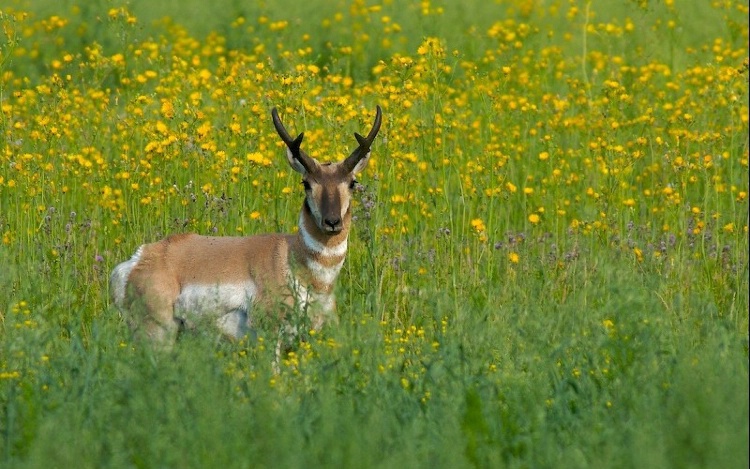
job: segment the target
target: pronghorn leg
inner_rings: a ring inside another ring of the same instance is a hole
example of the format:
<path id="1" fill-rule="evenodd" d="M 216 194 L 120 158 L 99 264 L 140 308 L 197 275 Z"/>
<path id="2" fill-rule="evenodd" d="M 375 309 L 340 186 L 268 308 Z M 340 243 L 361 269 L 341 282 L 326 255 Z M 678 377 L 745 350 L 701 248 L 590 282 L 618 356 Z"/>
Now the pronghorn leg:
<path id="1" fill-rule="evenodd" d="M 278 374 L 280 371 L 280 366 L 283 360 L 287 357 L 289 353 L 295 349 L 295 342 L 299 340 L 299 331 L 297 325 L 287 324 L 282 324 L 279 328 L 278 333 L 278 337 L 275 349 L 274 371 Z"/>
<path id="2" fill-rule="evenodd" d="M 162 279 L 152 276 L 140 283 L 131 286 L 135 291 L 134 300 L 130 307 L 130 314 L 136 316 L 131 318 L 129 322 L 135 339 L 149 341 L 156 349 L 170 350 L 176 339 L 183 321 L 175 316 L 174 307 L 174 302 L 179 292 L 179 286 L 174 282 L 170 282 L 168 278 Z"/>
<path id="3" fill-rule="evenodd" d="M 239 340 L 247 335 L 251 328 L 248 312 L 243 309 L 236 309 L 218 318 L 217 325 L 221 332 L 225 335 L 233 339 Z"/>
<path id="4" fill-rule="evenodd" d="M 180 328 L 180 322 L 177 320 L 169 320 L 165 322 L 161 322 L 149 315 L 145 317 L 139 328 L 141 330 L 136 330 L 136 338 L 139 333 L 157 349 L 165 351 L 170 351 L 175 342 Z"/>

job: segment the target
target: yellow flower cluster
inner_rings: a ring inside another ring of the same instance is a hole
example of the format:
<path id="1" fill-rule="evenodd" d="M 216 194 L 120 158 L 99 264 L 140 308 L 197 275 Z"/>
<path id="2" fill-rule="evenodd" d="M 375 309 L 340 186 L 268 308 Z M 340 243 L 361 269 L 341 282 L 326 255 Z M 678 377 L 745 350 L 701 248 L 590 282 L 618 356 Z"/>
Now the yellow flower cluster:
<path id="1" fill-rule="evenodd" d="M 719 194 L 719 209 L 704 207 L 702 214 L 717 212 L 719 223 L 745 227 L 722 208 L 744 200 L 748 191 L 740 174 L 747 171 L 748 151 L 735 146 L 715 152 L 718 142 L 747 131 L 747 78 L 741 63 L 748 50 L 734 48 L 719 38 L 709 46 L 716 60 L 680 71 L 656 60 L 631 64 L 627 57 L 590 50 L 581 62 L 565 55 L 559 46 L 532 48 L 527 43 L 540 33 L 533 24 L 507 19 L 493 25 L 483 34 L 498 43 L 476 61 L 450 49 L 441 38 L 427 37 L 412 55 L 396 53 L 372 66 L 373 80 L 356 82 L 336 69 L 312 63 L 312 49 L 281 50 L 282 64 L 270 59 L 263 44 L 249 50 L 228 50 L 225 38 L 214 34 L 201 43 L 173 24 L 163 38 L 125 44 L 113 54 L 94 43 L 80 53 L 62 52 L 51 72 L 31 87 L 9 70 L 1 76 L 5 87 L 17 90 L 3 102 L 5 174 L 0 175 L 0 190 L 18 200 L 43 196 L 48 201 L 75 190 L 110 212 L 113 224 L 135 214 L 140 203 L 160 210 L 175 197 L 188 198 L 173 187 L 193 180 L 210 197 L 218 188 L 249 179 L 261 191 L 277 187 L 276 178 L 287 185 L 289 172 L 272 170 L 280 147 L 269 121 L 269 109 L 277 105 L 294 128 L 309 127 L 305 144 L 314 158 L 335 159 L 346 155 L 347 143 L 329 140 L 330 130 L 319 124 L 367 126 L 375 103 L 384 107 L 388 119 L 387 150 L 379 149 L 371 167 L 381 176 L 393 167 L 395 178 L 386 184 L 395 214 L 383 233 L 407 233 L 413 230 L 413 211 L 430 218 L 434 211 L 424 200 L 460 186 L 467 196 L 501 197 L 521 206 L 533 203 L 535 209 L 526 219 L 531 227 L 567 226 L 575 231 L 612 230 L 610 218 L 591 219 L 589 204 L 601 205 L 604 213 L 622 207 L 662 218 L 689 198 L 694 204 L 706 190 Z M 26 27 L 25 34 L 67 28 L 68 20 L 52 16 Z M 629 19 L 624 25 L 589 25 L 590 29 L 618 36 L 637 33 Z M 138 22 L 124 7 L 108 11 L 108 18 L 130 28 Z M 383 15 L 380 23 L 399 30 L 383 12 L 358 3 L 352 14 Z M 254 27 L 274 32 L 288 28 L 288 22 L 260 18 Z M 486 242 L 494 235 L 472 221 L 471 226 Z M 24 60 L 32 51 L 17 47 L 14 60 Z M 428 2 L 422 2 L 424 14 L 441 14 Z M 522 2 L 518 11 L 531 11 L 533 2 Z M 565 92 L 545 84 L 552 80 L 564 85 Z M 101 87 L 81 86 L 94 79 L 101 79 Z M 592 72 L 576 79 L 581 65 Z M 15 236 L 12 231 L 2 238 L 6 244 Z M 535 154 L 540 164 L 525 164 Z M 264 191 L 258 200 L 277 196 Z M 263 214 L 262 203 L 252 208 Z"/>
<path id="2" fill-rule="evenodd" d="M 343 159 L 355 143 L 350 133 L 366 131 L 378 103 L 386 116 L 363 181 L 374 186 L 361 208 L 377 211 L 372 235 L 380 238 L 434 240 L 437 232 L 469 243 L 454 251 L 472 261 L 496 246 L 502 262 L 516 270 L 528 260 L 526 237 L 552 236 L 562 244 L 569 237 L 588 237 L 622 253 L 636 265 L 669 254 L 657 245 L 663 239 L 700 240 L 738 252 L 747 247 L 748 137 L 748 25 L 738 28 L 737 41 L 712 37 L 700 48 L 681 51 L 679 63 L 625 45 L 639 34 L 668 34 L 680 25 L 666 21 L 649 26 L 629 18 L 601 21 L 572 2 L 544 7 L 541 2 L 514 0 L 508 18 L 466 31 L 470 40 L 482 43 L 475 51 L 432 33 L 411 46 L 392 2 L 353 1 L 348 12 L 337 12 L 318 26 L 328 33 L 348 31 L 348 42 L 319 44 L 306 32 L 295 35 L 295 23 L 282 17 L 235 18 L 231 27 L 255 38 L 242 43 L 215 32 L 199 40 L 178 24 L 164 22 L 160 35 L 108 44 L 93 42 L 79 47 L 72 19 L 54 16 L 38 20 L 22 12 L 3 11 L 4 47 L 0 56 L 0 217 L 3 247 L 20 248 L 44 229 L 43 215 L 51 205 L 88 213 L 100 226 L 111 249 L 136 231 L 179 229 L 230 233 L 293 228 L 300 198 L 297 176 L 289 171 L 269 111 L 275 106 L 292 132 L 305 132 L 305 151 L 322 162 Z M 394 357 L 425 341 L 423 330 L 409 326 L 386 334 L 386 345 Z M 139 21 L 128 9 L 118 6 L 102 17 L 125 38 L 136 36 Z M 539 16 L 561 17 L 572 26 L 559 32 L 540 29 Z M 444 7 L 422 0 L 414 10 L 422 17 L 444 15 Z M 283 364 L 293 370 L 302 367 L 309 351 L 303 348 Z M 424 274 L 454 267 L 426 264 L 415 271 Z M 53 259 L 64 255 L 64 245 L 46 250 Z M 16 64 L 41 64 L 33 76 Z"/>

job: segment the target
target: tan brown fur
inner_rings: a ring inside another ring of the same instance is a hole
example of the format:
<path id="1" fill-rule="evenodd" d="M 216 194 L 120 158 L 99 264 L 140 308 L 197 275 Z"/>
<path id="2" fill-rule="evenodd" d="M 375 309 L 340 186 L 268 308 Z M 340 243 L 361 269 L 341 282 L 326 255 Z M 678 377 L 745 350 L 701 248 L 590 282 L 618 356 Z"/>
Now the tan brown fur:
<path id="1" fill-rule="evenodd" d="M 216 237 L 193 234 L 175 234 L 156 242 L 141 246 L 131 259 L 120 264 L 113 271 L 111 280 L 114 302 L 124 312 L 133 332 L 159 344 L 170 346 L 185 319 L 180 314 L 211 314 L 216 316 L 220 328 L 228 335 L 238 337 L 252 327 L 252 310 L 258 308 L 268 311 L 276 310 L 279 318 L 283 319 L 285 308 L 279 308 L 279 302 L 291 307 L 301 304 L 311 316 L 313 327 L 318 328 L 327 320 L 334 319 L 335 301 L 333 294 L 336 278 L 345 258 L 351 221 L 351 189 L 354 183 L 354 175 L 366 166 L 369 156 L 370 147 L 380 126 L 380 110 L 378 106 L 375 123 L 367 138 L 355 134 L 360 146 L 343 162 L 321 165 L 299 149 L 303 134 L 292 140 L 273 110 L 274 125 L 287 146 L 287 158 L 291 167 L 302 174 L 307 195 L 300 214 L 297 234 L 269 234 L 244 237 Z"/>

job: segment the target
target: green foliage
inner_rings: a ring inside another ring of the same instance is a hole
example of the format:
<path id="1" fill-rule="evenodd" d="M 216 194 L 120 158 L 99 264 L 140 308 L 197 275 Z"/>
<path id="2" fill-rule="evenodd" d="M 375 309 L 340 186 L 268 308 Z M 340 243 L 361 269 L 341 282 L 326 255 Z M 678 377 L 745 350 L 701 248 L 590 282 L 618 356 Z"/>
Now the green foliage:
<path id="1" fill-rule="evenodd" d="M 671 1 L 567 2 L 512 0 L 489 2 L 207 2 L 13 1 L 0 12 L 0 164 L 0 465 L 11 468 L 62 467 L 650 468 L 744 468 L 748 466 L 748 155 L 747 4 L 711 1 L 682 10 Z M 386 118 L 356 197 L 354 231 L 337 289 L 340 324 L 312 334 L 274 367 L 274 336 L 235 342 L 221 341 L 210 327 L 183 334 L 172 352 L 154 354 L 135 343 L 108 297 L 108 273 L 141 243 L 182 231 L 236 235 L 293 230 L 301 200 L 297 178 L 289 172 L 267 111 L 277 105 L 290 129 L 306 132 L 304 147 L 320 160 L 341 158 L 371 119 L 376 102 Z"/>

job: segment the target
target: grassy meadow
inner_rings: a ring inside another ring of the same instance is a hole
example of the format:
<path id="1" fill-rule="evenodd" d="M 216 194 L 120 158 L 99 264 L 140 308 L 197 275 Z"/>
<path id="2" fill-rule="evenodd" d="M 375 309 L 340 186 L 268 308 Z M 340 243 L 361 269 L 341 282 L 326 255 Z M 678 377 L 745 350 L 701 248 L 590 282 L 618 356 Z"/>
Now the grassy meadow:
<path id="1" fill-rule="evenodd" d="M 748 468 L 748 3 L 743 0 L 643 0 L 287 1 L 2 0 L 0 21 L 0 468 L 720 468 Z M 108 273 L 142 244 L 179 231 L 232 236 L 294 230 L 303 198 L 299 178 L 288 166 L 269 112 L 276 105 L 291 133 L 305 131 L 304 149 L 317 160 L 341 160 L 356 144 L 353 133 L 368 131 L 378 103 L 385 118 L 356 194 L 354 227 L 337 289 L 340 323 L 314 334 L 273 368 L 273 336 L 238 342 L 219 340 L 211 329 L 183 335 L 169 354 L 155 354 L 132 339 L 108 295 Z"/>

